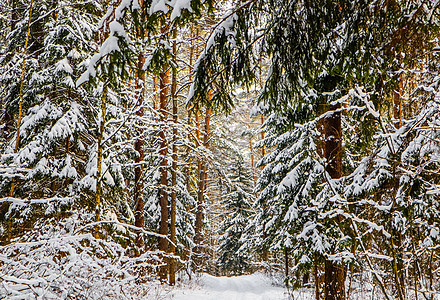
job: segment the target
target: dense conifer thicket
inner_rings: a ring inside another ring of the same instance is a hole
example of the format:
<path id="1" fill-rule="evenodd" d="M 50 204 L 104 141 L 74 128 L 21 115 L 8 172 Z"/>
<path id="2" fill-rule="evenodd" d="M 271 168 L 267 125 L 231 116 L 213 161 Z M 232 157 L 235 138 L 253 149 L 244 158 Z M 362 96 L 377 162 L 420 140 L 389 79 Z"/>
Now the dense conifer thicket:
<path id="1" fill-rule="evenodd" d="M 150 285 L 155 281 L 175 285 L 178 279 L 202 272 L 239 276 L 260 270 L 282 278 L 289 289 L 307 288 L 318 299 L 359 299 L 373 294 L 382 299 L 435 299 L 440 289 L 440 45 L 440 2 L 415 0 L 271 0 L 267 1 L 133 0 L 88 1 L 6 0 L 0 8 L 0 268 L 0 296 L 64 298 L 137 298 L 151 293 Z"/>

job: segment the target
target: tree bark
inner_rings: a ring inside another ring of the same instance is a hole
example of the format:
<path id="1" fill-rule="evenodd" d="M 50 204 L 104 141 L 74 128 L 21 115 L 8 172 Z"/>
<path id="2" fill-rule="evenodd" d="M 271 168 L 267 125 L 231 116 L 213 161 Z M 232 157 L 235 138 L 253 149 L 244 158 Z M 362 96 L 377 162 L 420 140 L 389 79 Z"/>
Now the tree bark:
<path id="1" fill-rule="evenodd" d="M 284 248 L 285 268 L 286 285 L 287 289 L 289 286 L 289 257 L 288 255 L 289 253 L 287 248 Z"/>
<path id="2" fill-rule="evenodd" d="M 154 93 L 153 100 L 153 110 L 157 110 L 157 76 L 155 75 L 153 75 L 153 95 Z"/>
<path id="3" fill-rule="evenodd" d="M 403 82 L 401 73 L 398 77 L 398 82 L 394 91 L 393 100 L 393 112 L 394 122 L 395 128 L 399 129 L 401 127 L 402 123 L 403 112 L 402 109 L 402 99 L 401 94 L 403 90 Z"/>
<path id="4" fill-rule="evenodd" d="M 269 252 L 268 251 L 267 247 L 264 245 L 263 244 L 262 251 L 262 259 L 264 262 L 268 261 Z M 261 150 L 261 156 L 263 159 L 266 154 L 266 149 L 264 144 Z M 265 229 L 265 224 L 263 224 L 263 239 L 264 241 L 267 237 L 266 228 Z M 261 115 L 261 125 L 263 126 L 265 119 L 264 115 Z M 265 133 L 263 130 L 261 133 L 261 138 L 263 141 L 265 137 Z M 263 87 L 263 85 L 261 79 L 260 80 L 260 89 L 264 88 Z M 267 209 L 265 205 L 263 208 L 264 214 Z M 260 78 L 261 76 L 261 59 L 260 61 Z M 263 170 L 265 166 L 261 166 L 261 170 Z"/>
<path id="5" fill-rule="evenodd" d="M 197 159 L 198 177 L 197 204 L 196 209 L 195 235 L 194 238 L 195 246 L 194 251 L 195 257 L 194 261 L 197 269 L 199 266 L 201 261 L 200 257 L 201 253 L 202 234 L 203 220 L 203 184 L 202 163 L 200 158 Z M 198 148 L 200 144 L 200 120 L 199 111 L 197 110 L 195 111 L 196 133 L 196 142 Z"/>
<path id="6" fill-rule="evenodd" d="M 394 186 L 393 191 L 393 203 L 392 208 L 389 214 L 389 221 L 391 229 L 391 254 L 393 258 L 392 268 L 394 275 L 394 282 L 398 297 L 401 300 L 405 299 L 405 275 L 403 259 L 401 250 L 402 240 L 402 234 L 395 228 L 393 220 L 393 214 L 398 205 L 396 199 L 399 186 L 400 177 L 398 174 L 397 161 L 393 160 L 393 182 Z M 398 74 L 397 81 L 393 96 L 393 111 L 394 125 L 397 130 L 402 126 L 402 118 L 403 114 L 402 109 L 402 99 L 401 95 L 403 88 L 402 74 Z M 398 57 L 399 64 L 400 66 L 400 60 Z"/>
<path id="7" fill-rule="evenodd" d="M 318 271 L 318 256 L 316 252 L 314 255 L 314 266 L 313 271 L 314 275 L 315 287 L 315 299 L 318 300 L 320 299 L 320 283 Z"/>
<path id="8" fill-rule="evenodd" d="M 341 112 L 334 111 L 341 107 L 339 104 L 335 105 L 328 104 L 327 114 L 323 121 L 324 141 L 324 156 L 327 162 L 325 169 L 332 179 L 337 179 L 342 177 L 342 141 Z M 325 296 L 325 300 L 345 300 L 345 281 L 346 273 L 345 266 L 339 265 L 333 261 L 325 258 L 324 292 Z M 329 77 L 325 79 L 324 85 L 328 88 L 329 92 L 333 91 L 336 87 L 337 78 Z M 336 222 L 340 223 L 342 220 L 340 216 L 338 216 Z"/>
<path id="9" fill-rule="evenodd" d="M 134 148 L 138 155 L 135 160 L 135 166 L 134 192 L 135 214 L 134 212 L 135 220 L 135 226 L 140 228 L 144 228 L 144 202 L 142 193 L 143 189 L 143 183 L 142 176 L 143 172 L 144 150 L 144 145 L 143 136 L 140 131 L 134 143 Z M 138 109 L 136 112 L 136 117 L 142 118 L 144 114 L 143 102 L 144 98 L 144 76 L 141 70 L 142 70 L 145 60 L 145 56 L 143 52 L 140 52 L 138 59 L 138 68 L 136 89 L 140 91 L 138 101 Z M 136 246 L 140 249 L 144 247 L 143 233 L 139 231 L 136 241 Z"/>
<path id="10" fill-rule="evenodd" d="M 194 47 L 195 47 L 194 43 L 193 30 L 193 26 L 191 26 L 190 31 L 190 39 L 189 60 L 189 82 L 191 85 L 193 78 L 193 67 Z M 189 146 L 188 148 L 187 146 L 186 153 L 187 160 L 185 168 L 186 174 L 186 179 L 185 177 L 187 190 L 189 192 L 191 189 L 191 170 L 189 160 L 189 155 L 191 150 Z M 190 128 L 192 124 L 191 115 L 191 111 L 188 107 L 187 112 L 187 123 Z M 192 136 L 191 133 L 188 133 L 188 140 L 191 140 Z"/>
<path id="11" fill-rule="evenodd" d="M 256 184 L 255 167 L 254 149 L 252 140 L 252 136 L 250 136 L 249 141 L 249 145 L 251 160 L 251 165 L 252 175 L 253 185 L 255 188 Z"/>
<path id="12" fill-rule="evenodd" d="M 102 167 L 103 145 L 103 139 L 105 126 L 105 122 L 107 99 L 107 88 L 104 83 L 101 101 L 101 117 L 98 136 L 97 153 L 97 173 L 96 184 L 95 207 L 95 223 L 100 221 L 101 208 L 102 188 Z M 99 238 L 99 226 L 97 223 L 94 228 L 95 232 L 94 231 L 95 238 Z"/>
<path id="13" fill-rule="evenodd" d="M 346 271 L 344 266 L 337 265 L 332 261 L 325 259 L 325 287 L 324 285 L 325 292 L 325 300 L 345 300 L 345 283 Z"/>
<path id="14" fill-rule="evenodd" d="M 169 76 L 167 67 L 165 67 L 159 77 L 159 84 L 160 92 L 159 96 L 160 104 L 160 119 L 161 123 L 160 138 L 161 142 L 160 147 L 161 162 L 160 167 L 160 206 L 161 212 L 160 227 L 159 231 L 161 235 L 166 236 L 168 235 L 168 193 L 167 189 L 168 185 L 167 175 L 167 147 L 166 132 L 165 124 L 167 120 L 167 105 Z M 167 282 L 168 268 L 167 264 L 160 268 L 159 273 L 159 277 L 162 282 Z M 159 237 L 159 249 L 165 253 L 168 252 L 168 240 L 164 237 Z"/>
<path id="15" fill-rule="evenodd" d="M 197 202 L 196 217 L 195 240 L 195 245 L 196 243 L 195 252 L 196 259 L 195 262 L 197 267 L 200 267 L 202 265 L 203 245 L 202 247 L 203 239 L 203 210 L 205 194 L 207 187 L 207 165 L 206 160 L 202 160 L 198 159 L 198 168 L 199 172 L 198 181 L 198 193 Z M 205 120 L 203 138 L 203 145 L 206 150 L 209 146 L 209 142 L 210 134 L 209 135 L 211 113 L 211 109 L 207 107 L 205 115 Z M 200 128 L 200 120 L 197 112 L 196 114 L 196 121 L 197 127 Z M 200 133 L 199 129 L 197 129 L 196 134 L 197 140 L 200 141 Z M 210 100 L 212 93 L 210 90 L 207 96 Z"/>
<path id="16" fill-rule="evenodd" d="M 204 133 L 204 140 L 203 142 L 205 149 L 209 149 L 210 129 L 211 109 L 207 107 L 205 116 Z M 203 193 L 205 194 L 207 189 L 208 175 L 208 166 L 205 158 L 202 164 L 203 178 Z M 211 90 L 208 94 L 208 97 L 210 100 L 211 96 Z"/>
<path id="17" fill-rule="evenodd" d="M 324 131 L 325 141 L 324 154 L 327 161 L 326 170 L 332 179 L 336 179 L 341 178 L 342 174 L 342 157 L 341 128 L 341 113 L 334 111 L 340 107 L 337 105 L 329 105 L 329 112 L 333 112 L 324 119 Z"/>
<path id="18" fill-rule="evenodd" d="M 172 186 L 171 203 L 171 207 L 170 214 L 171 212 L 170 237 L 171 242 L 170 245 L 170 254 L 174 256 L 176 251 L 176 218 L 177 178 L 177 133 L 178 135 L 177 126 L 178 118 L 177 114 L 178 112 L 176 92 L 177 82 L 177 71 L 174 67 L 172 74 L 171 95 L 173 110 L 173 129 L 172 160 L 172 167 L 171 171 L 172 175 Z M 169 273 L 170 271 L 169 281 L 170 285 L 175 285 L 176 261 L 174 258 L 170 258 L 169 265 Z M 177 32 L 174 28 L 173 35 L 173 60 L 176 61 L 176 51 L 177 53 L 176 44 Z"/>
<path id="19" fill-rule="evenodd" d="M 329 105 L 329 109 L 328 112 L 333 112 L 324 118 L 324 135 L 325 139 L 324 144 L 324 154 L 327 161 L 327 164 L 325 169 L 332 179 L 337 179 L 342 177 L 342 149 L 341 136 L 342 132 L 341 127 L 341 113 L 336 111 L 341 105 Z M 345 283 L 346 273 L 345 266 L 341 266 L 330 260 L 326 259 L 325 262 L 325 275 L 324 282 L 325 300 L 345 300 Z M 337 222 L 341 222 L 342 220 L 339 216 Z"/>
<path id="20" fill-rule="evenodd" d="M 23 105 L 23 89 L 26 70 L 25 66 L 26 62 L 27 51 L 29 39 L 31 31 L 31 23 L 33 4 L 33 0 L 32 0 L 30 5 L 30 9 L 28 21 L 28 26 L 24 49 L 23 52 L 22 71 L 20 83 L 19 96 L 19 113 L 17 123 L 16 139 L 15 144 L 14 153 L 17 153 L 18 151 L 20 140 L 20 130 L 22 117 Z M 15 180 L 13 180 L 10 192 L 10 196 L 13 197 L 15 185 Z"/>
<path id="21" fill-rule="evenodd" d="M 14 153 L 18 153 L 20 138 L 20 130 L 22 117 L 23 105 L 23 89 L 25 74 L 25 68 L 27 52 L 28 44 L 31 31 L 31 24 L 33 4 L 33 0 L 31 0 L 30 7 L 28 22 L 28 25 L 23 54 L 22 69 L 19 94 L 19 113 L 17 123 L 16 139 L 15 144 Z M 12 214 L 8 221 L 8 242 L 10 242 L 12 237 Z M 16 180 L 13 176 L 10 189 L 10 197 L 14 196 Z M 15 24 L 13 19 L 11 27 Z M 14 10 L 12 15 L 14 18 Z M 15 0 L 14 3 L 15 5 Z"/>

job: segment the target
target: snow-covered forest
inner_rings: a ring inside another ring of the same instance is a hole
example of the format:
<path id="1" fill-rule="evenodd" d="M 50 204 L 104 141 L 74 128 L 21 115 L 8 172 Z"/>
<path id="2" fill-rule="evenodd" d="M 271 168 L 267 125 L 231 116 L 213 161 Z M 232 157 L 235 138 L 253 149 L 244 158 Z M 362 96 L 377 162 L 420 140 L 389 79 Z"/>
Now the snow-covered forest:
<path id="1" fill-rule="evenodd" d="M 316 299 L 334 300 L 363 299 L 440 300 L 440 0 L 17 0 L 1 0 L 0 13 L 0 299 L 223 299 L 218 292 L 231 287 L 242 294 L 224 293 L 225 299 Z M 209 295 L 190 288 L 200 282 Z"/>

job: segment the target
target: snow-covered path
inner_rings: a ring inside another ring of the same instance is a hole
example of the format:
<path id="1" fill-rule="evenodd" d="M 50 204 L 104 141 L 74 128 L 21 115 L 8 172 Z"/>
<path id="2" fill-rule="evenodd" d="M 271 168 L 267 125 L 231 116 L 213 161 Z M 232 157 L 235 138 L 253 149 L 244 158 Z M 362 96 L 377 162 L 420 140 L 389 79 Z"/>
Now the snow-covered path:
<path id="1" fill-rule="evenodd" d="M 270 279 L 261 274 L 257 274 L 231 277 L 216 277 L 206 274 L 202 274 L 199 280 L 199 286 L 192 288 L 185 288 L 177 289 L 171 292 L 168 299 L 179 300 L 285 300 L 289 299 L 286 288 L 272 285 Z M 300 299 L 310 299 L 312 298 L 307 297 L 306 297 Z"/>

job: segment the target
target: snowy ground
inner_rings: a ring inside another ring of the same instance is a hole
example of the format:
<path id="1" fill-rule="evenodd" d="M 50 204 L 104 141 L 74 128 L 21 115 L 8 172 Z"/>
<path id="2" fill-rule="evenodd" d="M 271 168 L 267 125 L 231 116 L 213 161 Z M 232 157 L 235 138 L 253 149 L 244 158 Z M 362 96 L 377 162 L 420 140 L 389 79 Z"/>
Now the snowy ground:
<path id="1" fill-rule="evenodd" d="M 165 299 L 180 300 L 285 300 L 290 299 L 287 290 L 281 286 L 274 286 L 271 280 L 262 274 L 258 274 L 230 277 L 216 277 L 203 273 L 197 281 L 197 285 L 177 288 L 173 290 L 167 295 Z M 299 299 L 308 300 L 313 298 L 310 293 L 295 293 L 295 299 Z"/>

